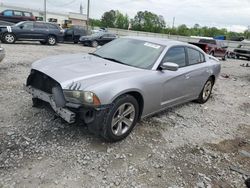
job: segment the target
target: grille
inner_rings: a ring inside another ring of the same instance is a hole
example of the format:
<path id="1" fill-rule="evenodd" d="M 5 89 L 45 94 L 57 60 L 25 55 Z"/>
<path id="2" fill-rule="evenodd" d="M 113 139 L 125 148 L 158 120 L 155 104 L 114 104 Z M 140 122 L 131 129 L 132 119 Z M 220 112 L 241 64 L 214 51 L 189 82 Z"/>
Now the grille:
<path id="1" fill-rule="evenodd" d="M 57 82 L 45 74 L 41 72 L 34 70 L 32 70 L 30 75 L 29 76 L 27 80 L 27 86 L 31 86 L 37 89 L 44 91 L 44 92 L 52 94 L 52 88 L 55 87 L 60 86 Z"/>

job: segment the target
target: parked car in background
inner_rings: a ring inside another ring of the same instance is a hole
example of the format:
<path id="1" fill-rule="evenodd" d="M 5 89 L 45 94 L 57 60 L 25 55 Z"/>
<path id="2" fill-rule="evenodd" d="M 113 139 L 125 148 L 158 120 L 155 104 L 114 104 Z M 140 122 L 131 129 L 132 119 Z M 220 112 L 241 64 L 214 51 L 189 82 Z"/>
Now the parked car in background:
<path id="1" fill-rule="evenodd" d="M 95 47 L 97 47 L 99 45 L 103 45 L 117 38 L 117 36 L 115 34 L 107 32 L 99 32 L 88 36 L 84 36 L 80 37 L 79 41 L 84 45 Z"/>
<path id="2" fill-rule="evenodd" d="M 215 57 L 221 57 L 224 61 L 226 58 L 227 54 L 227 50 L 228 46 L 225 45 L 223 41 L 219 40 L 209 39 L 200 39 L 198 43 L 192 43 L 194 42 L 189 43 L 199 47 L 200 48 L 206 53 Z"/>
<path id="3" fill-rule="evenodd" d="M 4 59 L 5 55 L 5 51 L 3 47 L 0 46 L 0 62 Z"/>
<path id="4" fill-rule="evenodd" d="M 0 20 L 14 23 L 17 23 L 21 21 L 35 21 L 36 19 L 31 12 L 16 10 L 12 10 L 8 9 L 10 10 L 4 10 L 4 11 L 0 13 Z"/>
<path id="5" fill-rule="evenodd" d="M 231 36 L 233 37 L 229 38 L 229 40 L 234 41 L 243 41 L 245 39 L 244 36 Z"/>
<path id="6" fill-rule="evenodd" d="M 234 49 L 235 56 L 237 59 L 242 58 L 240 57 L 247 58 L 250 62 L 250 43 L 246 44 L 247 43 L 243 44 L 245 43 L 241 44 L 237 47 L 239 48 Z"/>
<path id="7" fill-rule="evenodd" d="M 26 21 L 24 22 L 20 22 L 12 26 L 4 26 L 0 27 L 0 38 L 3 43 L 10 43 L 8 44 L 14 43 L 17 41 L 40 41 L 41 44 L 55 45 L 58 41 L 59 42 L 63 41 L 63 35 L 64 32 L 57 24 L 40 22 Z"/>
<path id="8" fill-rule="evenodd" d="M 67 42 L 71 42 L 78 43 L 81 36 L 85 36 L 87 35 L 87 31 L 84 27 L 76 25 L 74 25 L 67 29 L 65 29 L 64 34 L 64 41 Z"/>
<path id="9" fill-rule="evenodd" d="M 200 103 L 204 103 L 209 99 L 214 85 L 219 75 L 221 67 L 217 59 L 206 54 L 199 47 L 185 43 L 159 38 L 135 37 L 126 37 L 117 39 L 89 54 L 80 54 L 55 56 L 34 62 L 25 87 L 23 88 L 32 95 L 34 106 L 38 106 L 45 102 L 49 103 L 56 113 L 69 123 L 73 123 L 79 121 L 87 125 L 90 131 L 98 135 L 109 141 L 118 141 L 123 139 L 128 136 L 136 124 L 141 118 L 146 117 L 173 106 L 190 101 L 196 100 Z"/>

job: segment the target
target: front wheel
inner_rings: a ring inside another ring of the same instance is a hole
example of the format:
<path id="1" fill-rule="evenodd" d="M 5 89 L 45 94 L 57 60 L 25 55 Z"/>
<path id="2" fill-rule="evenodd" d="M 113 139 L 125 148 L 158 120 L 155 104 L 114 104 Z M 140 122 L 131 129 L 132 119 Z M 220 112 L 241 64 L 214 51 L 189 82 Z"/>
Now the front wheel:
<path id="1" fill-rule="evenodd" d="M 15 43 L 16 39 L 15 35 L 11 33 L 8 33 L 4 34 L 3 38 L 3 42 L 6 43 L 11 44 Z"/>
<path id="2" fill-rule="evenodd" d="M 135 126 L 138 119 L 139 113 L 139 106 L 137 101 L 133 96 L 129 95 L 124 95 L 115 100 L 113 107 L 110 110 L 106 120 L 105 121 L 103 126 L 102 135 L 103 138 L 108 141 L 113 142 L 119 141 L 127 137 Z"/>
<path id="3" fill-rule="evenodd" d="M 205 84 L 200 94 L 198 100 L 197 98 L 197 102 L 203 104 L 207 102 L 210 97 L 212 92 L 213 86 L 214 83 L 212 78 L 209 78 Z"/>

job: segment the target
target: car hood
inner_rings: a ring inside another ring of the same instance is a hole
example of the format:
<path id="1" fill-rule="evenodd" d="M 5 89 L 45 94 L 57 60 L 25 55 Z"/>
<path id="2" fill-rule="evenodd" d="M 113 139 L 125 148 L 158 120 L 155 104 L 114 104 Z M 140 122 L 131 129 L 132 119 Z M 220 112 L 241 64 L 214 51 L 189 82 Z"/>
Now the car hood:
<path id="1" fill-rule="evenodd" d="M 138 72 L 142 72 L 144 70 L 124 65 L 107 60 L 92 55 L 86 54 L 71 54 L 69 55 L 64 55 L 54 56 L 44 59 L 37 61 L 32 64 L 32 69 L 38 70 L 38 71 L 42 72 L 55 80 L 61 85 L 63 89 L 67 89 L 71 88 L 74 84 L 78 86 L 77 89 L 82 90 L 89 86 L 106 81 L 111 81 L 115 79 L 119 79 L 123 77 L 127 77 Z"/>

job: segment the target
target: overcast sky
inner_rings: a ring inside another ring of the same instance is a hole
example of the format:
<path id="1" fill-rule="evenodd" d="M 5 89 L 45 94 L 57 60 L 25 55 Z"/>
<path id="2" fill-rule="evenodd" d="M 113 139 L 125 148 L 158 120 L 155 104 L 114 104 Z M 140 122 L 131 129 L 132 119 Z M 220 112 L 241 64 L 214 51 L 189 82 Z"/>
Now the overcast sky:
<path id="1" fill-rule="evenodd" d="M 185 24 L 189 26 L 192 26 L 197 23 L 203 26 L 209 26 L 223 27 L 233 31 L 243 31 L 247 29 L 250 24 L 250 0 L 178 0 L 111 0 L 90 0 L 91 4 L 90 17 L 95 18 L 100 18 L 103 13 L 112 9 L 121 11 L 122 13 L 126 13 L 132 18 L 139 11 L 148 10 L 160 15 L 164 16 L 166 23 L 171 26 L 173 18 L 174 16 L 176 19 L 176 25 Z M 86 12 L 87 0 L 47 0 L 47 4 L 48 10 L 58 12 L 79 12 L 80 3 L 83 4 L 84 11 Z M 3 3 L 27 7 L 43 9 L 43 0 L 0 0 Z"/>

